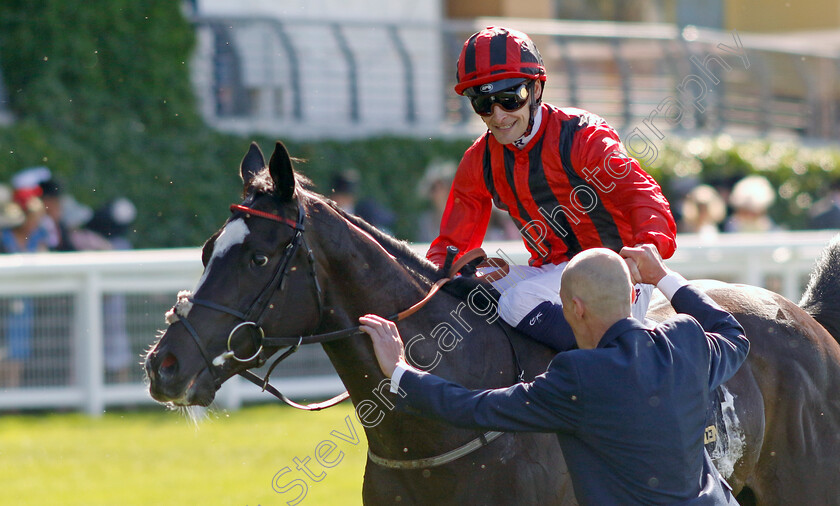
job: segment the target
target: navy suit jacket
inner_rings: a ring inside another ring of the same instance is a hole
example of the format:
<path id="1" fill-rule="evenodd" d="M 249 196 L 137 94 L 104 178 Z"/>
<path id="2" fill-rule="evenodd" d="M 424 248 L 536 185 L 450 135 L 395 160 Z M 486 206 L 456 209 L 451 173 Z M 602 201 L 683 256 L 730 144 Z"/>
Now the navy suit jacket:
<path id="1" fill-rule="evenodd" d="M 748 354 L 749 343 L 739 322 L 696 288 L 686 285 L 679 289 L 670 302 L 680 314 L 650 329 L 631 317 L 618 321 L 608 330 L 595 350 L 576 350 L 560 353 L 553 359 L 546 372 L 533 381 L 499 389 L 473 391 L 430 374 L 409 370 L 399 379 L 399 387 L 406 395 L 397 397 L 398 409 L 441 420 L 460 427 L 504 431 L 557 432 L 578 500 L 582 505 L 635 504 L 735 504 L 727 485 L 715 469 L 704 448 L 705 415 L 712 391 L 736 372 Z"/>

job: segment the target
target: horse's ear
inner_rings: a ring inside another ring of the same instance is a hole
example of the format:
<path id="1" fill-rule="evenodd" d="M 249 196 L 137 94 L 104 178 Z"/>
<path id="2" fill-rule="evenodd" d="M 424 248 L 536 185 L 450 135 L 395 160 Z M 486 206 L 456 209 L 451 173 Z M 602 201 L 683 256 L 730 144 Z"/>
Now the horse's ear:
<path id="1" fill-rule="evenodd" d="M 270 174 L 274 183 L 275 193 L 278 199 L 285 202 L 290 200 L 294 194 L 295 186 L 295 178 L 291 158 L 286 148 L 281 141 L 277 141 L 274 151 L 269 162 L 269 168 Z"/>
<path id="2" fill-rule="evenodd" d="M 249 150 L 242 160 L 240 167 L 240 175 L 245 186 L 248 187 L 255 176 L 266 166 L 263 154 L 256 142 L 252 142 L 250 146 Z"/>

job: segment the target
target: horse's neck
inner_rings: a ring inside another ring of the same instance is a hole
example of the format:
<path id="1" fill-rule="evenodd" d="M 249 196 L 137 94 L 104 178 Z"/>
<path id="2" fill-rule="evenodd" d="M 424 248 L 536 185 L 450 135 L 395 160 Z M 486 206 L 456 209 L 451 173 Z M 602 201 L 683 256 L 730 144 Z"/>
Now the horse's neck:
<path id="1" fill-rule="evenodd" d="M 419 311 L 398 324 L 404 343 L 411 343 L 407 356 L 408 360 L 421 368 L 470 388 L 504 387 L 515 383 L 517 370 L 511 351 L 511 344 L 498 324 L 489 324 L 486 316 L 478 316 L 468 308 L 458 308 L 464 302 L 444 293 L 436 296 Z M 396 397 L 389 394 L 390 382 L 382 374 L 368 343 L 368 336 L 359 336 L 353 340 L 338 341 L 324 346 L 350 394 L 356 407 L 358 417 L 364 427 L 371 450 L 382 457 L 397 459 L 412 459 L 438 455 L 458 447 L 475 437 L 475 431 L 456 429 L 448 425 L 403 414 L 395 409 Z"/>
<path id="2" fill-rule="evenodd" d="M 347 223 L 348 228 L 335 234 L 325 246 L 329 248 L 326 266 L 330 286 L 327 295 L 332 313 L 328 316 L 334 320 L 349 319 L 355 324 L 358 317 L 364 314 L 373 313 L 385 316 L 401 311 L 417 301 L 428 288 L 411 274 L 377 242 L 365 232 L 351 224 Z M 347 321 L 336 321 L 339 326 Z"/>
<path id="3" fill-rule="evenodd" d="M 317 222 L 322 228 L 314 235 L 318 250 L 319 264 L 324 279 L 325 309 L 321 331 L 328 331 L 357 326 L 359 316 L 372 313 L 384 316 L 389 316 L 409 307 L 422 297 L 427 287 L 418 281 L 369 235 L 354 225 L 335 215 L 335 211 L 328 208 L 319 208 Z M 370 345 L 366 343 L 367 336 L 359 336 L 324 346 L 352 396 L 355 388 L 369 391 L 369 381 L 359 381 L 360 376 L 368 380 L 374 376 L 381 375 Z"/>
<path id="4" fill-rule="evenodd" d="M 321 255 L 320 266 L 324 270 L 326 305 L 324 324 L 320 330 L 329 331 L 358 325 L 358 316 L 370 313 L 388 316 L 406 309 L 421 299 L 429 289 L 428 282 L 420 281 L 398 262 L 373 239 L 350 223 L 332 221 L 315 235 Z M 407 446 L 416 431 L 428 430 L 427 425 L 436 426 L 395 412 L 392 395 L 388 394 L 390 383 L 380 371 L 368 335 L 357 335 L 350 338 L 323 344 L 324 348 L 355 404 L 360 421 L 364 426 L 371 449 L 381 455 L 394 458 L 412 458 L 413 451 L 407 454 L 395 449 Z M 435 314 L 446 315 L 445 305 L 437 297 L 420 312 L 399 325 L 405 341 L 421 332 L 427 333 L 432 326 L 428 313 L 436 307 Z M 421 443 L 418 452 L 431 452 L 448 442 L 430 439 Z M 415 347 L 419 350 L 434 344 L 430 342 Z"/>
<path id="5" fill-rule="evenodd" d="M 416 365 L 471 388 L 507 386 L 515 382 L 517 370 L 508 338 L 499 324 L 494 323 L 497 318 L 495 303 L 485 289 L 486 296 L 472 293 L 467 302 L 443 292 L 434 297 L 418 312 L 398 324 L 403 341 L 411 344 L 407 359 Z M 325 280 L 326 310 L 323 332 L 356 326 L 360 315 L 371 313 L 388 316 L 408 308 L 422 298 L 430 288 L 429 283 L 419 280 L 398 262 L 373 239 L 350 223 L 336 222 L 334 215 L 317 234 L 321 270 Z M 449 426 L 405 415 L 394 410 L 394 397 L 388 394 L 390 383 L 381 372 L 367 335 L 358 336 L 325 344 L 324 348 L 351 395 L 373 451 L 390 458 L 413 458 L 447 451 L 474 437 L 474 432 L 457 430 Z M 544 357 L 540 372 L 544 370 L 550 356 L 542 350 Z"/>
<path id="6" fill-rule="evenodd" d="M 433 365 L 434 372 L 471 387 L 508 385 L 515 381 L 515 368 L 511 354 L 510 344 L 499 326 L 488 323 L 495 314 L 477 314 L 462 301 L 447 294 L 438 294 L 420 311 L 398 324 L 404 342 L 413 341 L 409 359 L 426 369 Z M 414 458 L 443 452 L 458 446 L 474 436 L 473 432 L 457 430 L 445 425 L 405 415 L 395 410 L 394 397 L 389 394 L 390 383 L 381 372 L 366 334 L 326 344 L 324 348 L 352 397 L 372 450 L 378 454 L 392 458 Z M 429 287 L 418 280 L 378 246 L 365 237 L 351 234 L 353 238 L 331 252 L 328 275 L 330 280 L 328 306 L 331 313 L 330 330 L 356 325 L 358 316 L 369 312 L 387 316 L 410 307 L 424 296 Z"/>

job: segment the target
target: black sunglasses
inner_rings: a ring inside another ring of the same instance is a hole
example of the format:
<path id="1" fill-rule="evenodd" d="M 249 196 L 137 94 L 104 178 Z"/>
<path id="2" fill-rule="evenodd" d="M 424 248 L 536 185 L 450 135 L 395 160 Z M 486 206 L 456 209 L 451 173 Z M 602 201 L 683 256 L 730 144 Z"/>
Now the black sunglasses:
<path id="1" fill-rule="evenodd" d="M 528 101 L 531 92 L 529 87 L 531 83 L 523 83 L 518 86 L 492 94 L 471 96 L 469 98 L 474 111 L 481 116 L 491 116 L 494 103 L 500 105 L 505 111 L 512 112 L 517 110 L 524 106 Z"/>

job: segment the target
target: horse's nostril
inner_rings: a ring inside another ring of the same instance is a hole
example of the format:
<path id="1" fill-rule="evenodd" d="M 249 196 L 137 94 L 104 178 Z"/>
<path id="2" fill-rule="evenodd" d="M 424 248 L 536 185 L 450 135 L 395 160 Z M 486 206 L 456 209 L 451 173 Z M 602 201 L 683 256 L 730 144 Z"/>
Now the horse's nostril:
<path id="1" fill-rule="evenodd" d="M 174 372 L 174 370 L 177 366 L 178 362 L 176 358 L 172 353 L 168 353 L 164 358 L 160 366 L 160 372 L 163 374 Z"/>

